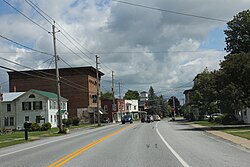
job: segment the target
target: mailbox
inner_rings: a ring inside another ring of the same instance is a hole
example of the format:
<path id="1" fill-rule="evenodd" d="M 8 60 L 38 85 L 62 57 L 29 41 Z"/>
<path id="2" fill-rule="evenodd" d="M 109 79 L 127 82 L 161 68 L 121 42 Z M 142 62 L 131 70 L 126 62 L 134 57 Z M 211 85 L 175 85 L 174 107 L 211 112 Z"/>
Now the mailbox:
<path id="1" fill-rule="evenodd" d="M 24 128 L 26 129 L 31 128 L 32 123 L 26 122 L 24 124 Z"/>

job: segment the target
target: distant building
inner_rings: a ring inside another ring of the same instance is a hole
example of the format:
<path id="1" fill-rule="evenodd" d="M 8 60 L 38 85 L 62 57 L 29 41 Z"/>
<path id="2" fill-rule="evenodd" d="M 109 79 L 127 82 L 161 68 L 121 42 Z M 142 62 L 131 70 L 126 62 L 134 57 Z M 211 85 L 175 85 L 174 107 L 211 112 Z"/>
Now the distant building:
<path id="1" fill-rule="evenodd" d="M 1 128 L 4 128 L 21 130 L 25 127 L 23 127 L 24 122 L 37 123 L 41 125 L 46 122 L 51 123 L 52 127 L 57 127 L 58 123 L 58 118 L 59 114 L 58 111 L 57 98 L 57 94 L 49 92 L 37 90 L 32 89 L 26 92 L 21 92 L 3 93 L 3 99 L 0 105 L 1 109 Z M 67 99 L 60 97 L 61 105 L 61 113 L 62 119 L 68 119 L 67 104 Z"/>
<path id="2" fill-rule="evenodd" d="M 125 100 L 126 110 L 125 108 L 125 113 L 128 114 L 132 114 L 133 119 L 139 119 L 140 117 L 138 104 L 138 100 Z"/>
<path id="3" fill-rule="evenodd" d="M 112 123 L 113 122 L 120 122 L 121 120 L 121 115 L 124 115 L 125 113 L 125 101 L 124 99 L 118 100 L 120 99 L 115 99 L 115 105 L 113 105 L 113 100 L 103 99 L 102 100 L 102 106 L 103 110 L 107 112 L 108 114 L 108 116 Z"/>
<path id="4" fill-rule="evenodd" d="M 96 69 L 90 66 L 86 67 L 62 68 L 59 71 L 61 79 L 61 96 L 62 96 L 68 99 L 68 109 L 69 117 L 80 117 L 86 123 L 90 122 L 91 116 L 97 106 L 96 99 Z M 9 88 L 10 92 L 22 92 L 27 91 L 31 89 L 34 89 L 57 93 L 57 86 L 55 78 L 56 74 L 55 69 L 46 69 L 42 70 L 23 71 L 13 72 L 8 72 L 9 78 Z M 99 71 L 99 78 L 105 74 Z"/>
<path id="5" fill-rule="evenodd" d="M 148 92 L 144 91 L 140 93 L 140 98 L 138 103 L 139 111 L 144 111 L 148 110 Z"/>

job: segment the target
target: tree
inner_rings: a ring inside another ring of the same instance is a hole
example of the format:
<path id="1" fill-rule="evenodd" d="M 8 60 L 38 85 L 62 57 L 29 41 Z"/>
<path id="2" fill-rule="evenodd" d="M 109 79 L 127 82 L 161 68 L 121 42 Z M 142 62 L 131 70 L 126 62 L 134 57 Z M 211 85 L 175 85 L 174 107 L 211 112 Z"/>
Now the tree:
<path id="1" fill-rule="evenodd" d="M 150 86 L 148 98 L 148 104 L 149 110 L 148 114 L 155 114 L 156 112 L 157 101 L 157 97 L 152 86 Z"/>
<path id="2" fill-rule="evenodd" d="M 105 92 L 104 94 L 103 92 L 101 98 L 103 99 L 112 100 L 113 98 L 113 94 L 110 92 Z"/>
<path id="3" fill-rule="evenodd" d="M 128 90 L 125 94 L 124 99 L 131 100 L 139 100 L 139 95 L 138 91 Z"/>
<path id="4" fill-rule="evenodd" d="M 175 107 L 175 111 L 177 115 L 179 112 L 180 111 L 178 111 L 180 107 L 180 102 L 177 97 L 172 96 L 171 98 L 170 96 L 170 100 L 169 98 L 168 103 L 172 108 Z"/>
<path id="5" fill-rule="evenodd" d="M 233 20 L 232 20 L 227 23 L 227 27 L 228 29 L 224 31 L 224 32 L 226 36 L 225 40 L 226 42 L 226 46 L 225 50 L 228 52 L 231 52 L 232 54 L 236 53 L 240 53 L 244 52 L 245 53 L 249 53 L 250 49 L 250 11 L 249 9 L 241 12 L 234 16 Z"/>

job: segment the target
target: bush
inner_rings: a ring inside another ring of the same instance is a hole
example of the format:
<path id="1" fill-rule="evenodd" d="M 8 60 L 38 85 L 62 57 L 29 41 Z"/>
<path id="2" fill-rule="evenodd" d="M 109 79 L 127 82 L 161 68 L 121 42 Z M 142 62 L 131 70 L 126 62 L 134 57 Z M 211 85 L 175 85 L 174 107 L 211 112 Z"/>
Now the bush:
<path id="1" fill-rule="evenodd" d="M 68 126 L 72 125 L 72 119 L 64 119 L 62 120 L 64 125 L 66 126 L 64 127 L 70 127 Z"/>
<path id="2" fill-rule="evenodd" d="M 34 131 L 39 131 L 41 127 L 40 126 L 38 123 L 32 123 L 31 125 L 31 129 L 29 130 Z"/>
<path id="3" fill-rule="evenodd" d="M 76 117 L 72 119 L 72 125 L 77 126 L 79 125 L 80 119 L 81 118 Z"/>
<path id="4" fill-rule="evenodd" d="M 237 124 L 238 120 L 235 116 L 235 115 L 230 114 L 226 114 L 223 118 L 222 120 L 222 124 L 226 125 L 229 124 Z"/>
<path id="5" fill-rule="evenodd" d="M 51 124 L 49 122 L 45 122 L 47 123 L 42 124 L 41 129 L 41 131 L 46 131 L 51 129 Z"/>

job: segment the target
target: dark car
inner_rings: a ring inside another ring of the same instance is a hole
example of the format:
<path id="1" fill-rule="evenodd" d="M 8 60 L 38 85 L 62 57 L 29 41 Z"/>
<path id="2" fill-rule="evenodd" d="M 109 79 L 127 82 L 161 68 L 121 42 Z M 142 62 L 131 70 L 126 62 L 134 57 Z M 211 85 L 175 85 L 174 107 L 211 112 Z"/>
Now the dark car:
<path id="1" fill-rule="evenodd" d="M 131 115 L 126 115 L 122 117 L 122 124 L 124 124 L 128 122 L 131 123 L 133 123 L 133 120 Z"/>
<path id="2" fill-rule="evenodd" d="M 110 123 L 110 121 L 108 117 L 104 117 L 106 118 L 103 118 L 102 123 Z"/>

